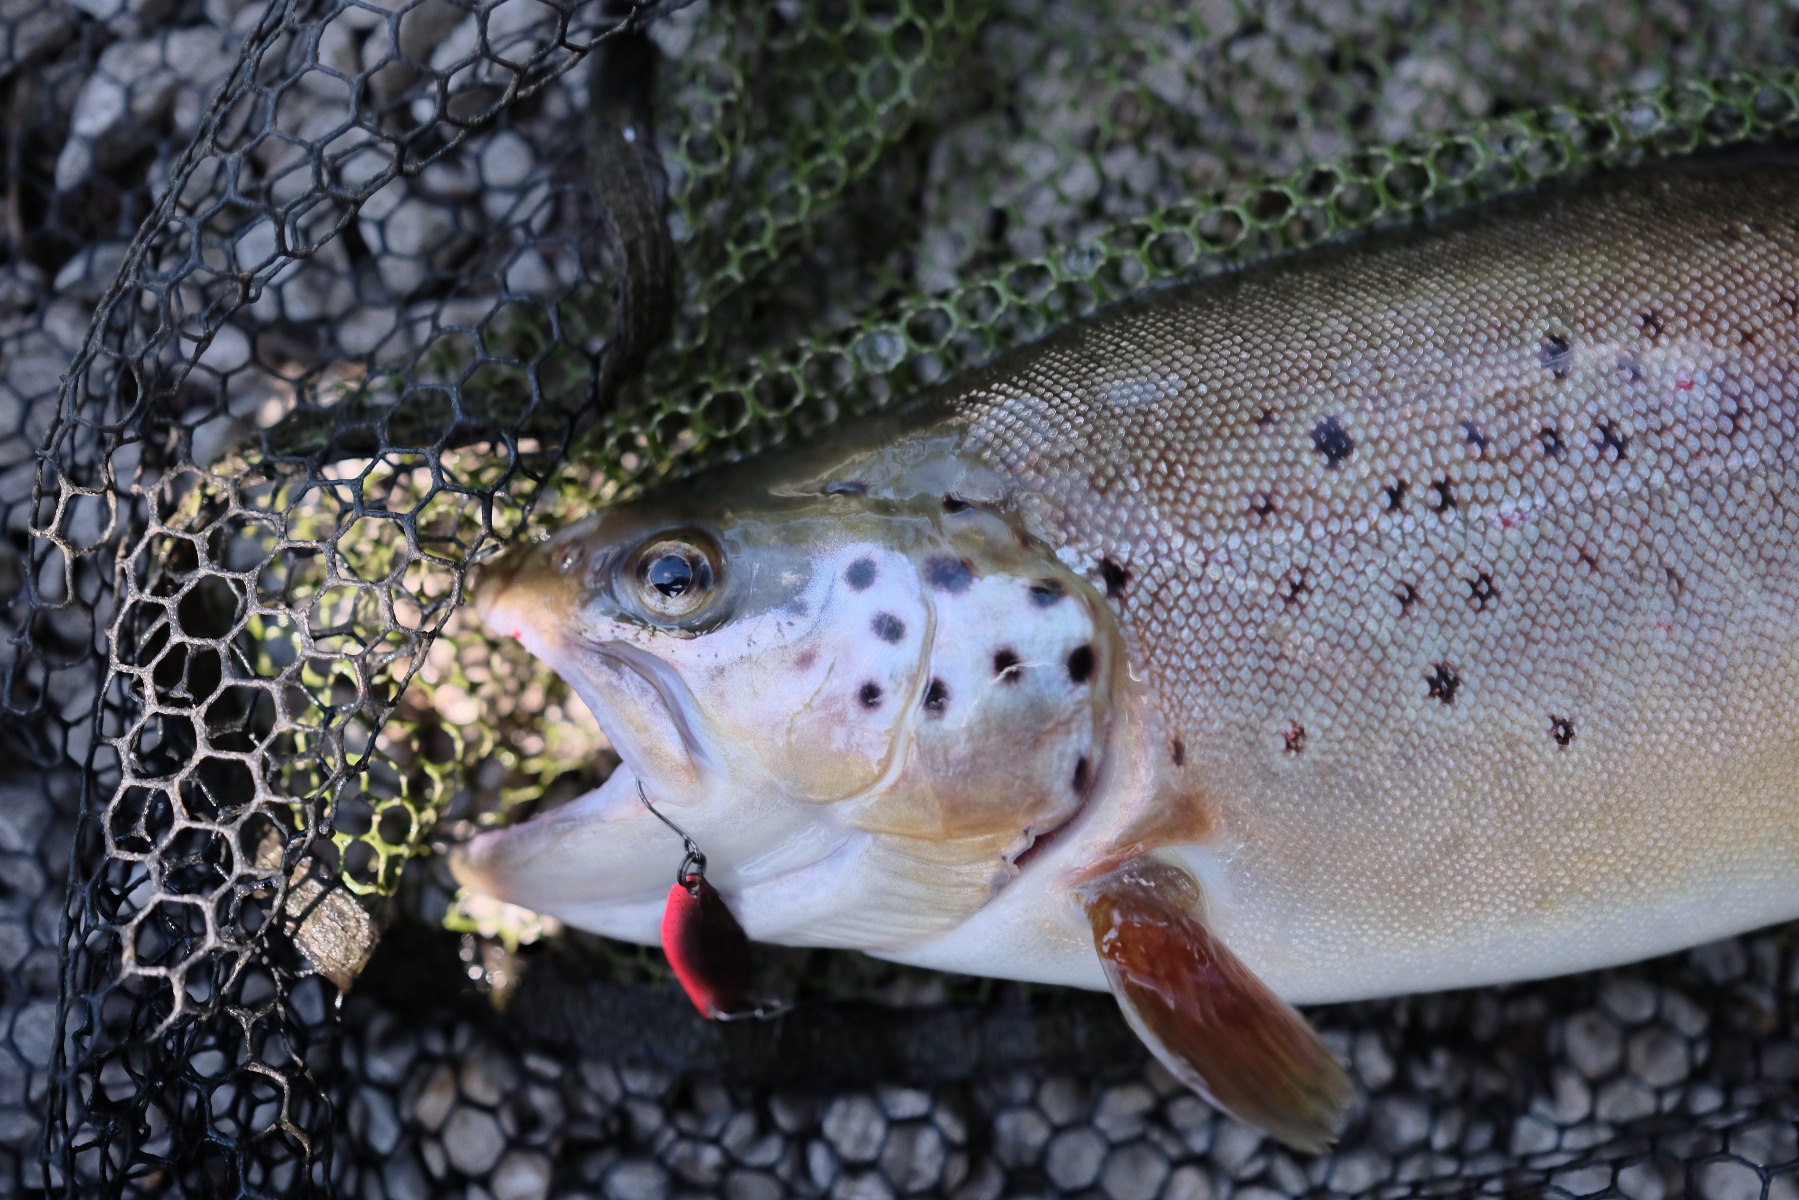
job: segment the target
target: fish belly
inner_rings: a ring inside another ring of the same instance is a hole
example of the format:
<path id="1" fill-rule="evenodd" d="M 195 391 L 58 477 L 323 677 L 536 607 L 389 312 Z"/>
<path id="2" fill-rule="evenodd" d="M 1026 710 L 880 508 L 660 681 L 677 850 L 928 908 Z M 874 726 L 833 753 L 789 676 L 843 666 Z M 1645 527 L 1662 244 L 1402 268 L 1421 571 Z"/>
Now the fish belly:
<path id="1" fill-rule="evenodd" d="M 1075 329 L 1002 364 L 959 394 L 968 454 L 1010 479 L 1032 528 L 1108 590 L 1159 730 L 1168 851 L 1203 857 L 1209 921 L 1246 964 L 1285 997 L 1316 1001 L 1534 977 L 1638 958 L 1799 915 L 1799 169 L 1777 159 L 1641 169 L 1509 205 L 1416 234 L 1363 243 L 1160 297 Z"/>

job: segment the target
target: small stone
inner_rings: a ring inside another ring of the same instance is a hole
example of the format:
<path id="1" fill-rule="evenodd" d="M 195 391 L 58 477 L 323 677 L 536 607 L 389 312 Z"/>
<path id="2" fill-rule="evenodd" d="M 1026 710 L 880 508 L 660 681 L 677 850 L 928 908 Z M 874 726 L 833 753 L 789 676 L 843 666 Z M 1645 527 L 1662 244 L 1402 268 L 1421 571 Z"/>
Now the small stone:
<path id="1" fill-rule="evenodd" d="M 889 1133 L 880 1154 L 880 1168 L 896 1190 L 902 1193 L 915 1193 L 935 1189 L 943 1173 L 948 1153 L 948 1147 L 940 1131 L 924 1122 L 908 1122 L 895 1125 Z"/>
<path id="2" fill-rule="evenodd" d="M 482 1175 L 493 1168 L 506 1148 L 506 1138 L 495 1115 L 482 1109 L 458 1106 L 445 1125 L 443 1139 L 450 1162 L 456 1169 L 467 1175 Z"/>
<path id="3" fill-rule="evenodd" d="M 879 1107 L 871 1097 L 863 1094 L 853 1094 L 836 1098 L 826 1109 L 821 1125 L 824 1136 L 840 1156 L 848 1163 L 870 1163 L 879 1154 L 888 1124 Z"/>
<path id="4" fill-rule="evenodd" d="M 548 1157 L 540 1153 L 528 1151 L 514 1151 L 503 1158 L 488 1182 L 496 1200 L 546 1200 L 550 1190 L 552 1167 Z"/>
<path id="5" fill-rule="evenodd" d="M 1619 1020 L 1627 1024 L 1640 1024 L 1649 1020 L 1655 1014 L 1657 994 L 1654 988 L 1640 979 L 1620 976 L 1607 979 L 1601 991 L 1601 1004 Z"/>
<path id="6" fill-rule="evenodd" d="M 412 1117 L 420 1126 L 428 1131 L 435 1131 L 441 1128 L 456 1098 L 456 1087 L 455 1076 L 448 1065 L 439 1063 L 431 1070 L 413 1103 Z"/>
<path id="7" fill-rule="evenodd" d="M 1423 1143 L 1430 1133 L 1430 1113 L 1422 1100 L 1406 1096 L 1389 1096 L 1376 1101 L 1371 1108 L 1371 1129 L 1380 1147 L 1393 1152 L 1401 1152 Z"/>
<path id="8" fill-rule="evenodd" d="M 1209 1177 L 1197 1166 L 1188 1165 L 1175 1170 L 1170 1176 L 1162 1194 L 1162 1200 L 1212 1200 L 1213 1191 Z"/>
<path id="9" fill-rule="evenodd" d="M 889 1087 L 878 1088 L 877 1094 L 882 1110 L 889 1120 L 899 1121 L 924 1117 L 930 1114 L 933 1102 L 930 1093 L 916 1088 Z"/>
<path id="10" fill-rule="evenodd" d="M 1112 1200 L 1155 1200 L 1170 1172 L 1169 1161 L 1162 1151 L 1148 1141 L 1138 1141 L 1114 1149 L 1107 1158 L 1100 1177 L 1100 1186 Z"/>
<path id="11" fill-rule="evenodd" d="M 666 1200 L 669 1193 L 669 1173 L 657 1163 L 642 1159 L 627 1159 L 616 1164 L 606 1172 L 603 1182 L 605 1194 L 615 1200 Z"/>
<path id="12" fill-rule="evenodd" d="M 1093 1125 L 1114 1143 L 1126 1141 L 1141 1135 L 1144 1128 L 1144 1116 L 1155 1107 L 1155 1096 L 1148 1087 L 1139 1082 L 1107 1088 L 1103 1091 L 1094 1110 Z"/>
<path id="13" fill-rule="evenodd" d="M 1095 1130 L 1085 1127 L 1076 1127 L 1059 1132 L 1049 1143 L 1045 1156 L 1045 1169 L 1051 1180 L 1062 1190 L 1075 1190 L 1090 1186 L 1097 1180 L 1108 1149 L 1105 1139 Z"/>
<path id="14" fill-rule="evenodd" d="M 803 1093 L 785 1092 L 776 1092 L 769 1097 L 768 1104 L 770 1115 L 779 1129 L 788 1134 L 795 1134 L 809 1129 L 815 1121 L 817 1112 L 816 1101 L 810 1096 Z"/>
<path id="15" fill-rule="evenodd" d="M 1003 1193 L 1006 1181 L 1005 1174 L 991 1158 L 981 1157 L 966 1178 L 952 1194 L 952 1200 L 997 1200 Z"/>
<path id="16" fill-rule="evenodd" d="M 690 1138 L 682 1138 L 674 1142 L 663 1155 L 664 1161 L 673 1172 L 687 1182 L 700 1187 L 715 1189 L 722 1178 L 726 1163 L 724 1151 L 716 1145 Z"/>
<path id="17" fill-rule="evenodd" d="M 1651 1026 L 1636 1033 L 1630 1038 L 1628 1054 L 1630 1069 L 1645 1083 L 1653 1087 L 1670 1087 L 1685 1079 L 1691 1070 L 1689 1042 L 1663 1026 Z"/>
<path id="18" fill-rule="evenodd" d="M 828 1143 L 820 1139 L 814 1139 L 807 1144 L 806 1157 L 807 1171 L 813 1186 L 821 1190 L 829 1189 L 835 1182 L 841 1170 L 840 1162 Z"/>
<path id="19" fill-rule="evenodd" d="M 381 1165 L 381 1178 L 390 1200 L 431 1200 L 433 1191 L 425 1172 L 413 1154 L 402 1151 L 397 1155 L 386 1157 Z"/>
<path id="20" fill-rule="evenodd" d="M 724 1188 L 725 1200 L 782 1200 L 787 1191 L 775 1177 L 761 1171 L 733 1170 L 726 1178 Z"/>
<path id="21" fill-rule="evenodd" d="M 1698 1194 L 1706 1200 L 1764 1200 L 1764 1182 L 1762 1173 L 1752 1165 L 1739 1161 L 1714 1161 L 1699 1167 L 1697 1172 Z"/>
<path id="22" fill-rule="evenodd" d="M 1037 1106 L 1051 1123 L 1059 1127 L 1070 1124 L 1084 1116 L 1088 1109 L 1089 1089 L 1081 1079 L 1067 1075 L 1052 1075 L 1045 1080 L 1037 1092 Z"/>
<path id="23" fill-rule="evenodd" d="M 993 1154 L 1002 1165 L 1015 1169 L 1034 1165 L 1040 1157 L 1051 1133 L 1050 1125 L 1034 1109 L 1010 1108 L 997 1113 L 993 1120 Z"/>
<path id="24" fill-rule="evenodd" d="M 1596 1009 L 1587 1009 L 1568 1018 L 1564 1024 L 1564 1044 L 1568 1058 L 1578 1070 L 1590 1080 L 1596 1080 L 1614 1071 L 1622 1058 L 1623 1043 L 1617 1027 L 1613 1020 Z"/>
<path id="25" fill-rule="evenodd" d="M 831 1190 L 832 1200 L 892 1200 L 895 1190 L 878 1172 L 872 1171 L 845 1173 Z"/>

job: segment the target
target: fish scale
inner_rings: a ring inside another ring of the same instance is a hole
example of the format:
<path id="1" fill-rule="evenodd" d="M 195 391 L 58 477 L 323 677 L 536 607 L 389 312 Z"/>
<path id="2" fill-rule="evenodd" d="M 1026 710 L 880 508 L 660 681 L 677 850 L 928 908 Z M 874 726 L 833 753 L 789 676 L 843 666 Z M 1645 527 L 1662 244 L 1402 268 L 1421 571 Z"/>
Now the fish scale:
<path id="1" fill-rule="evenodd" d="M 568 809 L 476 840 L 453 863 L 469 884 L 603 931 L 655 939 L 657 830 L 627 790 L 646 782 L 706 852 L 748 937 L 857 947 L 919 965 L 1112 990 L 1131 1025 L 1180 1080 L 1297 1148 L 1322 1149 L 1351 1097 L 1347 1076 L 1290 1004 L 1513 980 L 1627 961 L 1799 915 L 1799 499 L 1792 455 L 1799 396 L 1799 165 L 1773 155 L 1622 171 L 1153 295 L 1066 328 L 818 447 L 597 515 L 490 571 L 477 600 L 488 625 L 520 635 L 589 697 L 625 763 L 613 781 Z"/>

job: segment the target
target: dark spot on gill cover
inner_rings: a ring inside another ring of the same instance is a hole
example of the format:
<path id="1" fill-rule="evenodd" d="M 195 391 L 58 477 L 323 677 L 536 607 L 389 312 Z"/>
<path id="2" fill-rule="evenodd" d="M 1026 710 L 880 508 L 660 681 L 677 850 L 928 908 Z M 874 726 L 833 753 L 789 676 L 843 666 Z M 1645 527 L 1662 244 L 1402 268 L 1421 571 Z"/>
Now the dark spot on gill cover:
<path id="1" fill-rule="evenodd" d="M 940 716 L 946 707 L 949 696 L 947 687 L 941 678 L 933 677 L 929 684 L 923 700 L 923 706 L 929 715 Z"/>
<path id="2" fill-rule="evenodd" d="M 1428 693 L 1429 697 L 1440 701 L 1447 706 L 1454 704 L 1456 695 L 1461 685 L 1461 679 L 1452 665 L 1447 662 L 1440 662 L 1433 665 L 1431 672 L 1427 675 Z"/>
<path id="3" fill-rule="evenodd" d="M 1335 416 L 1329 416 L 1320 421 L 1314 428 L 1311 435 L 1314 449 L 1325 457 L 1327 469 L 1336 468 L 1353 454 L 1355 444 L 1353 439 Z"/>
<path id="4" fill-rule="evenodd" d="M 1094 666 L 1094 653 L 1090 644 L 1083 644 L 1071 652 L 1067 660 L 1067 669 L 1071 680 L 1076 684 L 1084 684 L 1091 677 Z"/>
<path id="5" fill-rule="evenodd" d="M 1290 724 L 1288 728 L 1283 734 L 1284 750 L 1286 754 L 1297 756 L 1303 752 L 1307 735 L 1303 726 L 1295 722 Z"/>
<path id="6" fill-rule="evenodd" d="M 1548 458 L 1560 458 L 1565 452 L 1565 446 L 1558 429 L 1553 423 L 1540 429 L 1538 435 L 1543 452 Z"/>
<path id="7" fill-rule="evenodd" d="M 902 640 L 905 635 L 905 625 L 898 617 L 886 612 L 880 612 L 875 615 L 871 623 L 872 630 L 881 640 L 890 644 L 896 644 Z"/>
<path id="8" fill-rule="evenodd" d="M 1091 780 L 1091 766 L 1088 758 L 1084 756 L 1077 759 L 1072 778 L 1072 785 L 1074 792 L 1078 795 L 1083 796 L 1087 793 Z"/>
<path id="9" fill-rule="evenodd" d="M 876 578 L 876 568 L 873 560 L 865 557 L 854 561 L 846 571 L 845 580 L 854 591 L 863 591 L 872 585 Z"/>
<path id="10" fill-rule="evenodd" d="M 992 662 L 994 674 L 1006 683 L 1016 683 L 1021 673 L 1019 669 L 1020 660 L 1016 652 L 1009 648 L 1003 648 L 995 652 Z"/>
<path id="11" fill-rule="evenodd" d="M 1551 334 L 1545 336 L 1539 346 L 1539 363 L 1551 371 L 1557 380 L 1566 378 L 1572 365 L 1572 354 L 1570 344 L 1566 339 L 1557 335 Z"/>
<path id="12" fill-rule="evenodd" d="M 1172 762 L 1177 768 L 1184 767 L 1186 759 L 1186 749 L 1183 739 L 1176 737 L 1171 742 L 1170 750 Z"/>
<path id="13" fill-rule="evenodd" d="M 1550 718 L 1550 733 L 1558 748 L 1565 751 L 1576 737 L 1574 725 L 1570 719 L 1552 714 Z"/>
<path id="14" fill-rule="evenodd" d="M 1464 581 L 1469 589 L 1469 603 L 1478 611 L 1485 611 L 1497 598 L 1497 592 L 1490 574 L 1484 571 L 1478 573 L 1476 578 Z"/>
<path id="15" fill-rule="evenodd" d="M 1129 570 L 1109 557 L 1103 557 L 1099 563 L 1100 570 L 1108 598 L 1115 600 L 1122 599 L 1130 577 Z"/>
<path id="16" fill-rule="evenodd" d="M 1039 608 L 1047 608 L 1054 605 L 1065 597 L 1066 591 L 1060 581 L 1053 578 L 1044 578 L 1031 583 L 1028 590 L 1032 603 Z"/>
<path id="17" fill-rule="evenodd" d="M 859 691 L 859 700 L 864 707 L 872 710 L 879 707 L 882 697 L 882 688 L 877 684 L 871 681 L 863 684 Z"/>
<path id="18" fill-rule="evenodd" d="M 926 563 L 926 580 L 933 588 L 952 593 L 962 593 L 971 586 L 974 576 L 973 565 L 966 560 L 949 555 L 938 555 L 928 559 Z"/>
<path id="19" fill-rule="evenodd" d="M 1608 450 L 1613 453 L 1613 461 L 1618 462 L 1626 459 L 1630 442 L 1629 436 L 1621 432 L 1611 420 L 1607 419 L 1600 422 L 1594 443 L 1602 459 Z"/>

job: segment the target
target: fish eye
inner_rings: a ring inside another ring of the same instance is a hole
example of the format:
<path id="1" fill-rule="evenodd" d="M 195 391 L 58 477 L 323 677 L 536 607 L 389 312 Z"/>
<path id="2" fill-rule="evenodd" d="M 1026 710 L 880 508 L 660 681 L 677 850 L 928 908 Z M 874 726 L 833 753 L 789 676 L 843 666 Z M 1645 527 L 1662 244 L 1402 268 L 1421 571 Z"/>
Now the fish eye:
<path id="1" fill-rule="evenodd" d="M 637 554 L 631 576 L 639 602 L 648 615 L 659 620 L 682 620 L 692 616 L 705 606 L 714 591 L 718 573 L 718 552 L 709 540 L 697 534 L 661 535 L 646 543 Z"/>

